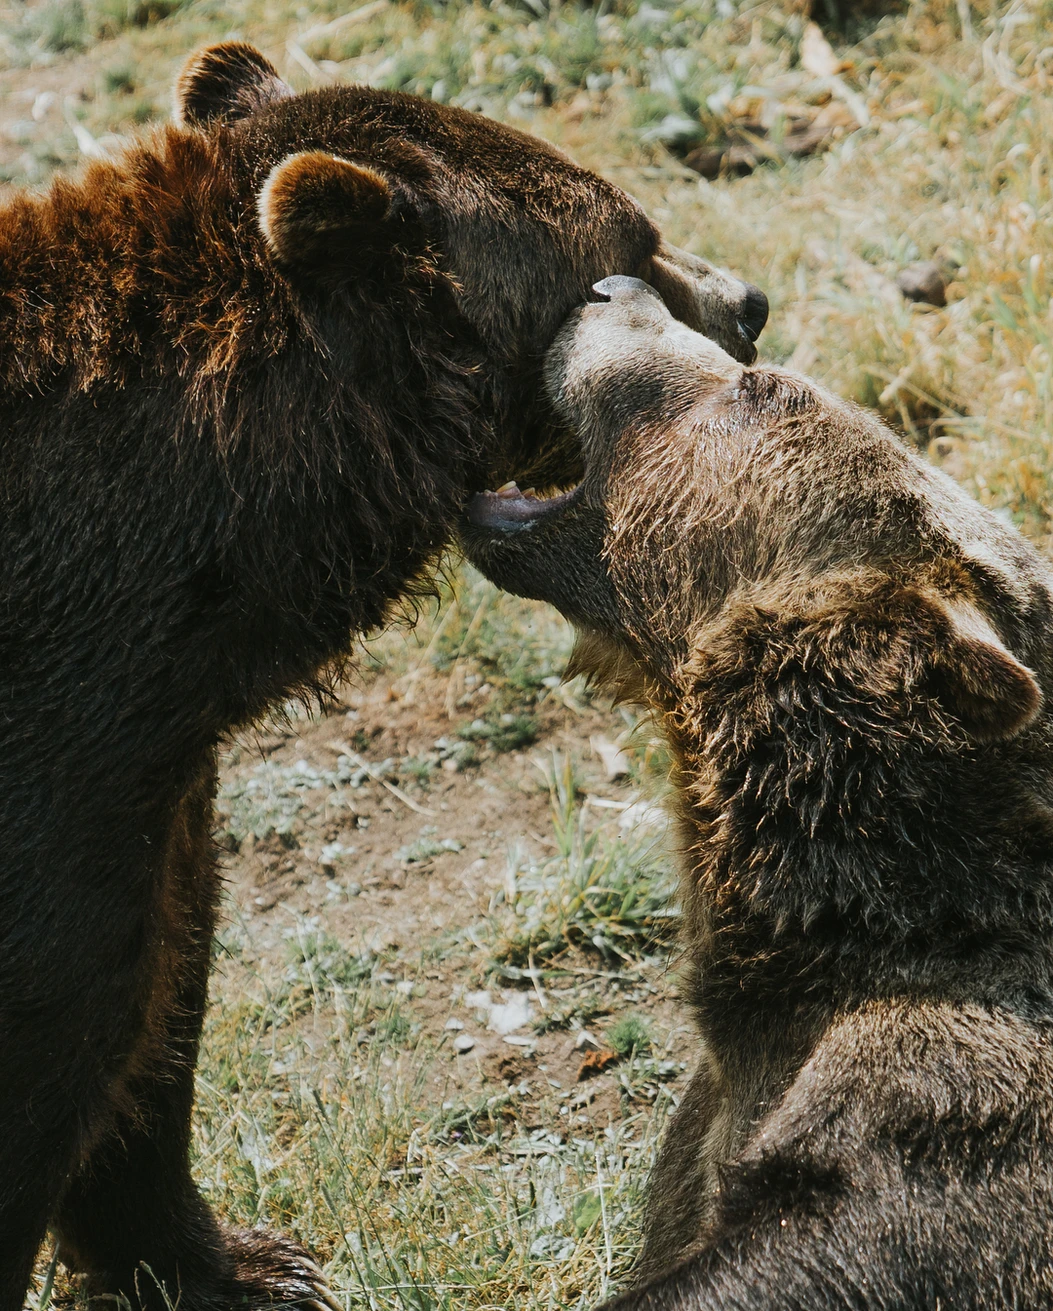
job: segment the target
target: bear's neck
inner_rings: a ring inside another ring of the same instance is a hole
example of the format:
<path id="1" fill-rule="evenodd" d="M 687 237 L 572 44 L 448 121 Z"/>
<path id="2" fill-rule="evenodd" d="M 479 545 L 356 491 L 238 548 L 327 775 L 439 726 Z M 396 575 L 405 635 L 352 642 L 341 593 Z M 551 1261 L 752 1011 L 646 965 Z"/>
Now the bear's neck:
<path id="1" fill-rule="evenodd" d="M 1053 941 L 1048 807 L 1021 801 L 1019 780 L 1029 772 L 1023 762 L 971 773 L 957 756 L 912 754 L 907 740 L 858 753 L 843 741 L 809 740 L 806 727 L 745 744 L 741 738 L 687 734 L 673 719 L 671 737 L 679 785 L 685 990 L 727 1108 L 726 1153 L 731 1156 L 787 1089 L 835 1016 L 874 1000 L 901 998 L 1003 1007 L 1032 1019 L 1053 1020 Z"/>
<path id="2" fill-rule="evenodd" d="M 5 516 L 0 517 L 0 545 L 8 579 L 0 589 L 0 657 L 22 694 L 29 739 L 43 755 L 49 733 L 83 734 L 89 760 L 102 730 L 123 745 L 106 757 L 127 763 L 127 787 L 157 795 L 156 780 L 225 732 L 315 679 L 321 667 L 347 649 L 352 634 L 377 625 L 448 539 L 485 431 L 469 374 L 476 360 L 456 355 L 446 324 L 428 318 L 426 289 L 410 288 L 406 299 L 426 309 L 409 325 L 402 304 L 347 300 L 306 313 L 263 255 L 224 165 L 206 137 L 169 129 L 116 164 L 94 164 L 79 182 L 58 181 L 44 198 L 20 197 L 0 213 L 0 422 L 3 426 Z M 76 669 L 66 686 L 54 669 Z"/>
<path id="3" fill-rule="evenodd" d="M 671 739 L 678 770 L 685 857 L 683 897 L 689 943 L 696 947 L 698 1004 L 792 996 L 819 1005 L 845 1005 L 903 991 L 962 1000 L 1019 1002 L 1053 1010 L 1051 805 L 1030 780 L 1045 778 L 1012 750 L 958 748 L 892 732 L 883 740 L 857 741 L 842 724 L 816 736 L 820 716 L 803 710 L 764 729 L 738 735 L 714 725 L 702 737 L 671 716 Z"/>

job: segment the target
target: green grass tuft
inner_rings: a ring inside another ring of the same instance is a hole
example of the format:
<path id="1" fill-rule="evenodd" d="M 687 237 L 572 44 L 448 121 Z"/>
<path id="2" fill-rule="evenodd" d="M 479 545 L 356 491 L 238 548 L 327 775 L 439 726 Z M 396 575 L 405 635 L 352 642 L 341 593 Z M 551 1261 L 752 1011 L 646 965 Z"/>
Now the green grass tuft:
<path id="1" fill-rule="evenodd" d="M 654 1043 L 650 1025 L 645 1018 L 639 1015 L 630 1013 L 618 1019 L 607 1031 L 605 1036 L 609 1046 L 621 1056 L 626 1057 L 639 1053 L 643 1054 L 649 1052 Z"/>
<path id="2" fill-rule="evenodd" d="M 490 951 L 493 961 L 519 967 L 556 958 L 572 948 L 584 948 L 609 961 L 630 961 L 668 946 L 675 934 L 678 915 L 670 903 L 676 880 L 660 843 L 654 839 L 625 839 L 605 825 L 591 826 L 583 806 L 579 803 L 571 761 L 554 754 L 549 779 L 556 854 L 538 861 L 526 860 L 514 852 L 510 858 L 501 908 L 492 925 Z"/>

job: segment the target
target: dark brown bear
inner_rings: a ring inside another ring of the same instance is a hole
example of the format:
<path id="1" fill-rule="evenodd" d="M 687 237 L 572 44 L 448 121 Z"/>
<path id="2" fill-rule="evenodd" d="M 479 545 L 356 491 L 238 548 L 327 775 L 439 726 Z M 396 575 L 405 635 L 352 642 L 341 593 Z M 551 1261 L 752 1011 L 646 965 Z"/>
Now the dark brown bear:
<path id="1" fill-rule="evenodd" d="M 576 456 L 551 423 L 540 382 L 540 359 L 561 321 L 597 277 L 627 267 L 654 281 L 682 315 L 748 360 L 765 312 L 760 292 L 668 247 L 632 200 L 542 143 L 464 112 L 361 87 L 294 95 L 252 48 L 232 43 L 203 52 L 177 87 L 178 122 L 40 197 L 21 196 L 0 213 L 0 373 L 3 443 L 0 533 L 0 820 L 4 837 L 0 953 L 0 1311 L 18 1311 L 45 1228 L 54 1226 L 65 1263 L 85 1273 L 87 1290 L 151 1306 L 210 1311 L 327 1297 L 318 1268 L 290 1241 L 223 1230 L 200 1198 L 186 1164 L 192 1092 L 219 884 L 209 840 L 217 739 L 316 678 L 357 632 L 375 626 L 436 555 L 470 492 L 516 472 L 547 483 L 573 474 Z"/>
<path id="2" fill-rule="evenodd" d="M 618 277 L 600 285 L 610 303 L 590 305 L 574 318 L 550 355 L 549 385 L 559 410 L 580 432 L 587 472 L 577 491 L 543 502 L 508 493 L 475 497 L 465 533 L 474 559 L 502 586 L 556 603 L 582 630 L 577 663 L 649 702 L 665 727 L 675 757 L 688 985 L 703 1044 L 697 1071 L 669 1130 L 653 1179 L 637 1286 L 611 1305 L 650 1311 L 795 1308 L 865 1311 L 1036 1311 L 1053 1306 L 1053 681 L 1053 573 L 1023 539 L 905 447 L 875 418 L 782 369 L 744 369 L 713 343 L 675 322 L 646 285 Z"/>

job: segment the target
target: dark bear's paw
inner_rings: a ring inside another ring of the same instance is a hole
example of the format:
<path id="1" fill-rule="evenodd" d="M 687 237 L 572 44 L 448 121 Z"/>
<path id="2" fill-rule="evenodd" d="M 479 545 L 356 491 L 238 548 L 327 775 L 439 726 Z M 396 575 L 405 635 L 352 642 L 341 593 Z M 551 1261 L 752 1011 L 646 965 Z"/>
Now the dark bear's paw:
<path id="1" fill-rule="evenodd" d="M 234 1287 L 229 1304 L 230 1311 L 262 1311 L 266 1308 L 299 1307 L 306 1311 L 345 1311 L 329 1288 L 322 1270 L 303 1248 L 289 1239 L 263 1230 L 227 1230 L 224 1234 L 234 1263 L 233 1278 Z"/>
<path id="2" fill-rule="evenodd" d="M 64 1257 L 90 1303 L 118 1303 L 136 1311 L 281 1311 L 299 1307 L 304 1311 L 345 1311 L 332 1293 L 319 1266 L 303 1248 L 285 1237 L 262 1230 L 243 1230 L 218 1226 L 209 1215 L 209 1231 L 178 1257 L 170 1257 L 168 1269 L 143 1261 L 127 1274 L 77 1271 L 75 1263 Z"/>

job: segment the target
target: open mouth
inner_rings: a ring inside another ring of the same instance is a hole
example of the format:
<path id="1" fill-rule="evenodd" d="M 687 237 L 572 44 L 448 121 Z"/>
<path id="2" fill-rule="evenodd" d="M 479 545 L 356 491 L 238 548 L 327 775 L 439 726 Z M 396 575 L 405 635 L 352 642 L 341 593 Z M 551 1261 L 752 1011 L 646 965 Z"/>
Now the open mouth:
<path id="1" fill-rule="evenodd" d="M 569 507 L 581 497 L 582 484 L 578 485 L 568 491 L 548 497 L 539 497 L 533 488 L 521 491 L 515 481 L 510 481 L 494 492 L 486 491 L 472 495 L 467 506 L 467 519 L 472 526 L 493 532 L 508 533 L 521 531 Z"/>

